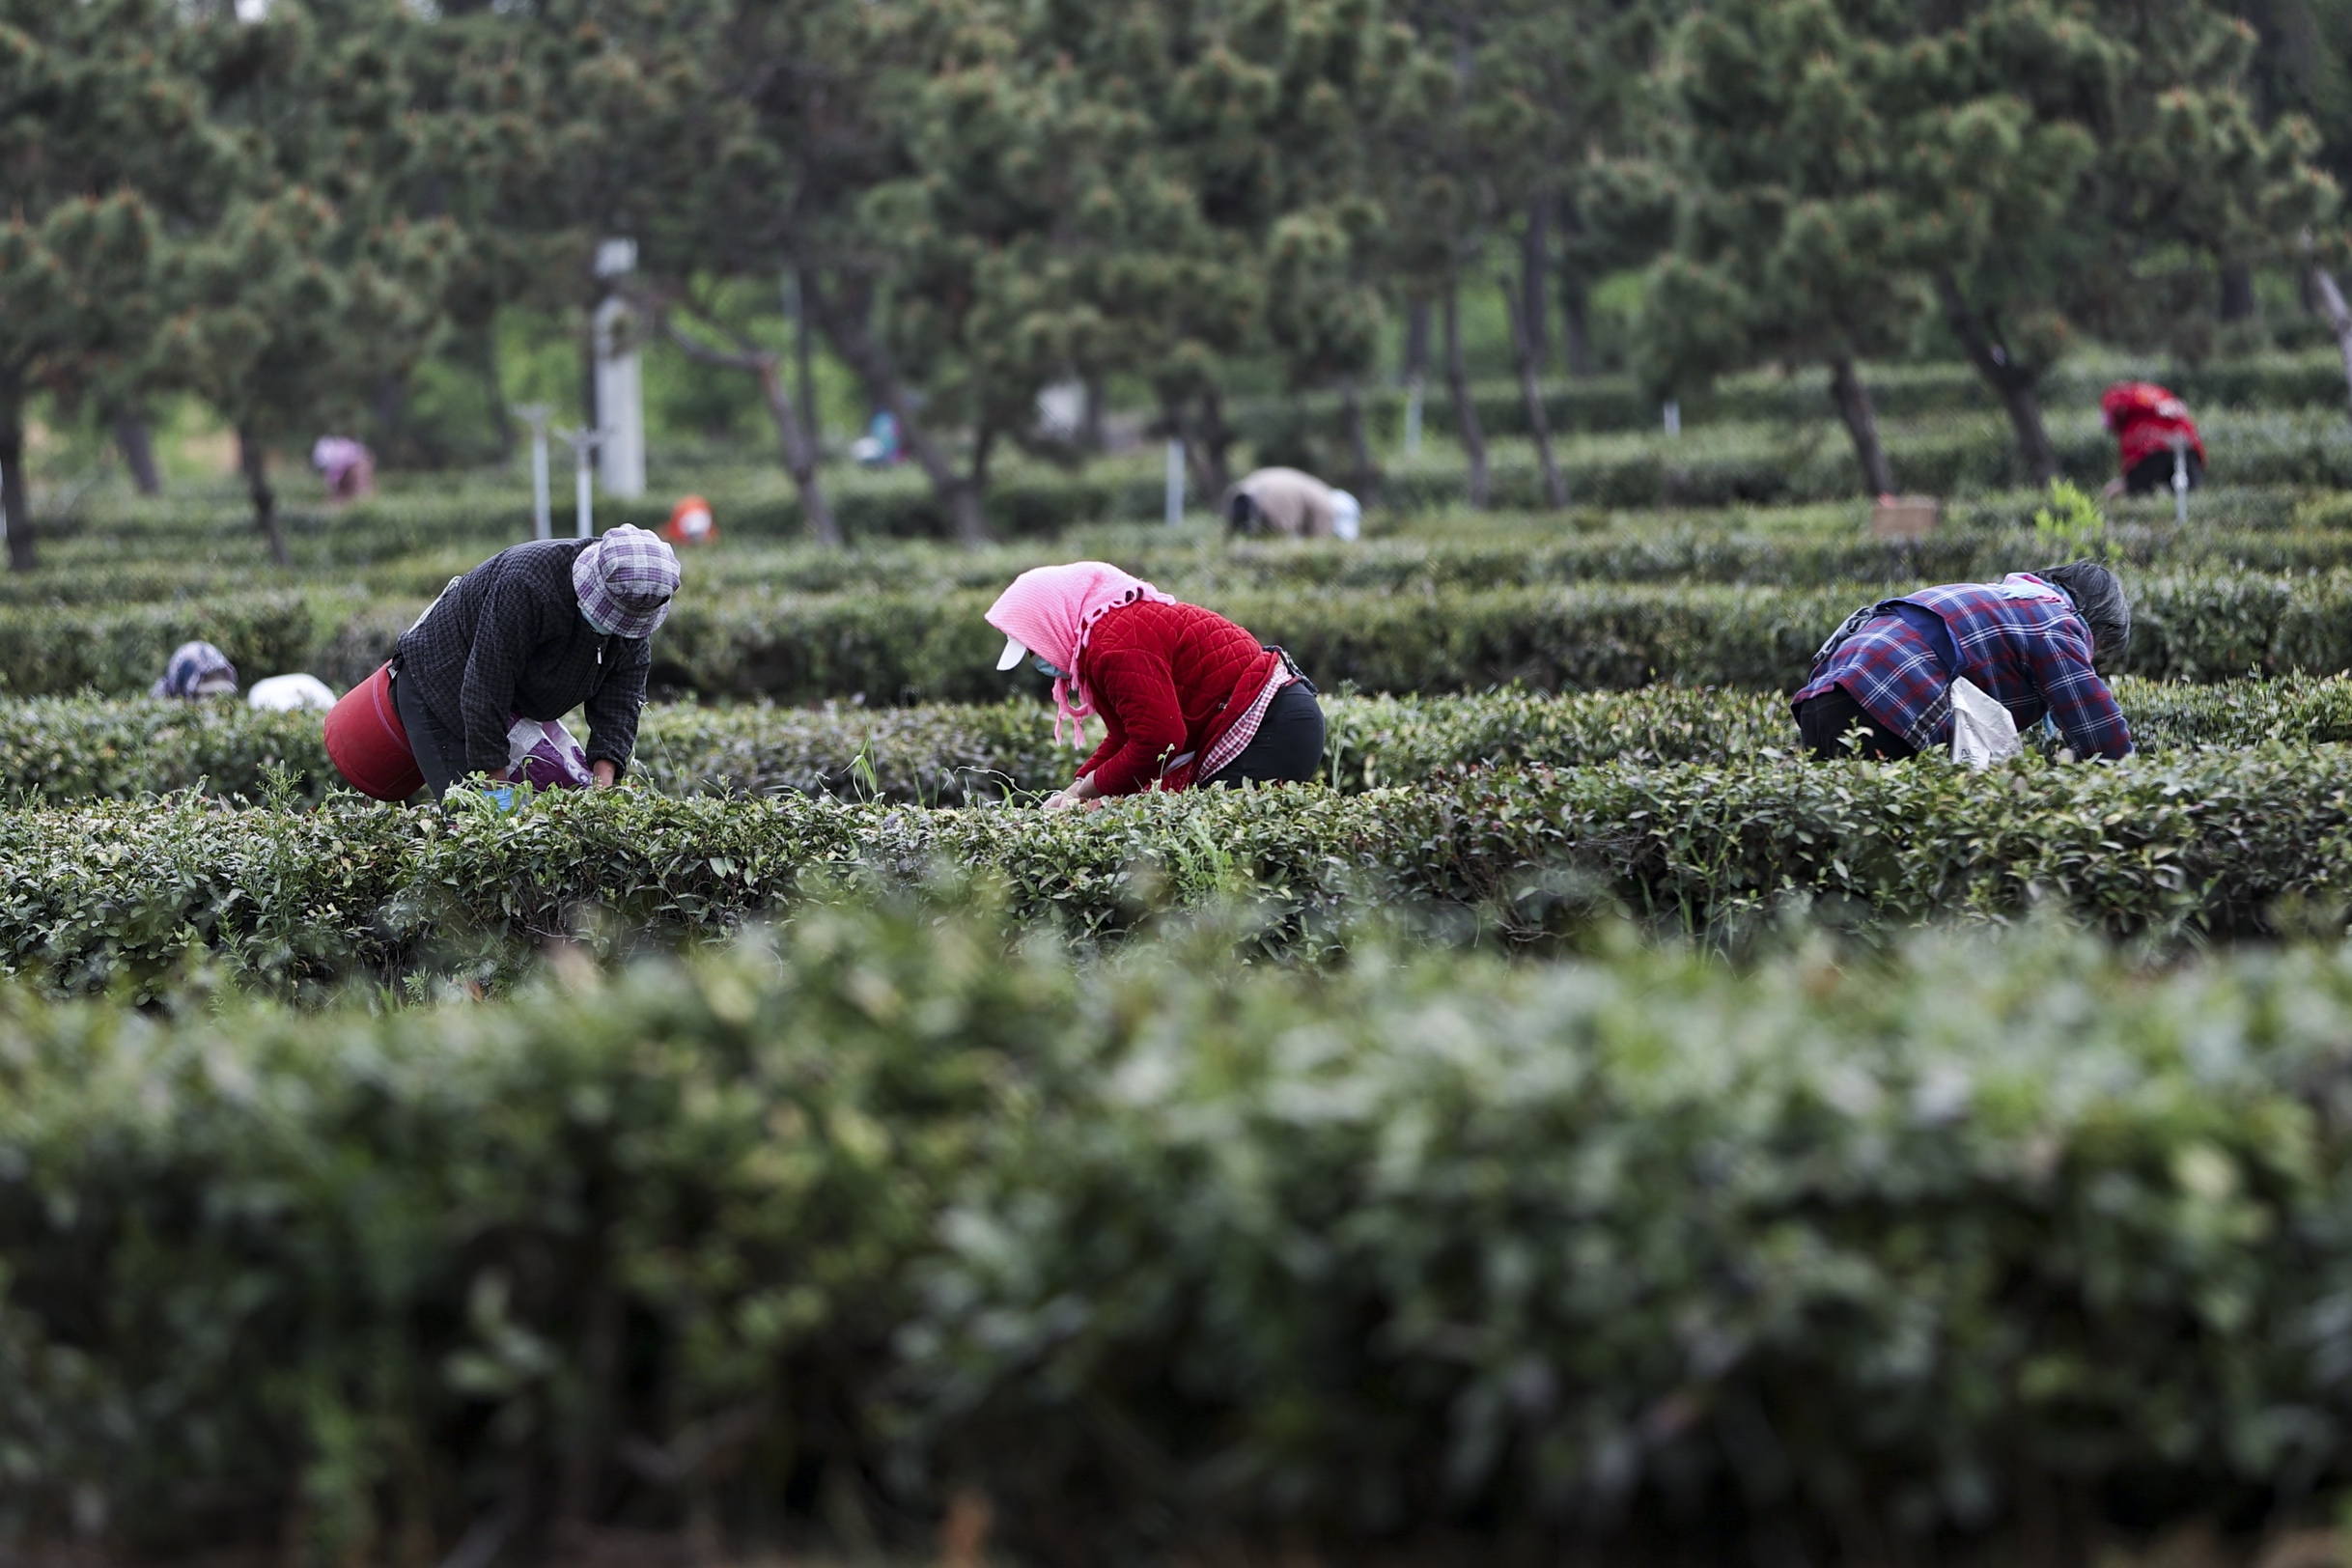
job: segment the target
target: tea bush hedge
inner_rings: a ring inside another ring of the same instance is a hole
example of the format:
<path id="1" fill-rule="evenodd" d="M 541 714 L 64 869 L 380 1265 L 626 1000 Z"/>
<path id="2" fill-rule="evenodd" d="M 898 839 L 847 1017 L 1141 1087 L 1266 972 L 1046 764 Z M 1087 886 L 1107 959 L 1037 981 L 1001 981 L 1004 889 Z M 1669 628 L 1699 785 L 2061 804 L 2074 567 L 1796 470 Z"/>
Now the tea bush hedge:
<path id="1" fill-rule="evenodd" d="M 1385 593 L 1298 590 L 1223 594 L 1211 604 L 1268 641 L 1287 647 L 1321 686 L 1428 694 L 1518 684 L 1548 690 L 1622 689 L 1664 680 L 1686 684 L 1794 689 L 1823 638 L 1855 607 L 1882 591 L 1857 587 L 1770 588 L 1598 586 Z M 869 702 L 995 700 L 1008 686 L 994 670 L 985 594 L 910 597 L 831 595 L 680 603 L 657 647 L 658 674 L 701 694 L 803 702 L 861 692 Z M 2152 678 L 2214 680 L 2258 671 L 2330 673 L 2352 668 L 2352 574 L 2278 575 L 2217 572 L 2138 579 L 2130 670 Z"/>
<path id="2" fill-rule="evenodd" d="M 229 811 L 194 798 L 0 811 L 0 964 L 47 988 L 70 991 L 121 984 L 153 994 L 188 956 L 207 954 L 253 984 L 298 992 L 358 976 L 460 969 L 495 977 L 540 941 L 574 935 L 630 944 L 716 932 L 840 880 L 915 882 L 947 864 L 1000 879 L 1018 915 L 1091 939 L 1120 935 L 1158 908 L 1239 895 L 1263 903 L 1272 945 L 1315 944 L 1317 927 L 1360 907 L 1416 910 L 1521 936 L 1577 928 L 1611 907 L 1680 930 L 1735 932 L 1798 898 L 1861 926 L 2013 917 L 2038 908 L 2063 910 L 2118 935 L 2241 937 L 2336 917 L 2352 882 L 2352 804 L 2338 749 L 2271 744 L 2105 766 L 2030 763 L 1983 779 L 1933 759 L 1899 767 L 1804 764 L 1765 757 L 1723 765 L 1476 770 L 1347 797 L 1317 787 L 1146 798 L 1059 817 L 1013 806 L 939 811 L 786 797 L 765 801 L 663 798 L 642 792 L 549 798 L 511 821 L 485 810 L 413 811 L 335 800 L 313 812 Z"/>
<path id="3" fill-rule="evenodd" d="M 728 547 L 687 557 L 687 599 L 722 599 L 741 592 L 811 594 L 994 591 L 1032 565 L 1103 554 L 1184 599 L 1240 592 L 1305 588 L 1391 592 L 1621 582 L 1810 586 L 1842 581 L 1893 584 L 1996 579 L 2007 571 L 2050 564 L 2051 549 L 2031 535 L 2030 499 L 1951 507 L 1946 527 L 1918 543 L 1869 539 L 1859 507 L 1745 512 L 1723 519 L 1586 512 L 1564 518 L 1481 518 L 1441 533 L 1375 538 L 1352 546 L 1227 539 L 1189 527 L 1170 540 L 1140 529 L 1096 531 L 1106 537 L 970 550 L 924 544 L 834 552 L 796 546 Z M 2118 519 L 2112 533 L 2128 571 L 2141 574 L 2202 568 L 2304 572 L 2352 566 L 2352 528 L 2331 508 L 2276 498 L 2275 516 L 2252 509 L 2177 527 L 2169 519 Z M 208 561 L 189 564 L 95 563 L 0 579 L 0 605 L 53 608 L 244 596 L 252 592 L 256 568 Z M 436 549 L 367 567 L 317 571 L 293 579 L 311 591 L 421 603 L 490 554 L 489 549 Z"/>
<path id="4" fill-rule="evenodd" d="M 1821 641 L 1854 606 L 1885 592 L 1871 585 L 1788 588 L 1632 585 L 1379 592 L 1299 588 L 1213 595 L 1210 603 L 1269 642 L 1285 645 L 1323 686 L 1433 694 L 1517 684 L 1543 689 L 1621 689 L 1661 682 L 1793 689 Z M 998 640 L 983 621 L 990 592 L 794 595 L 746 592 L 681 601 L 655 644 L 655 686 L 674 692 L 796 704 L 853 697 L 874 704 L 995 701 L 1040 683 L 994 671 Z M 88 688 L 118 696 L 146 689 L 182 637 L 214 632 L 247 678 L 305 668 L 343 687 L 358 682 L 387 656 L 423 603 L 266 594 L 186 606 L 70 607 L 14 613 L 0 620 L 0 692 L 38 696 Z M 2211 680 L 2247 674 L 2352 670 L 2352 573 L 2287 574 L 2212 572 L 2138 578 L 2130 670 L 2155 678 Z"/>
<path id="5" fill-rule="evenodd" d="M 1020 700 L 995 705 L 797 709 L 651 704 L 643 714 L 631 777 L 641 786 L 671 796 L 802 794 L 947 806 L 1060 787 L 1083 753 L 1053 742 L 1048 709 Z M 1635 691 L 1556 695 L 1510 691 L 1453 697 L 1327 696 L 1327 781 L 1347 792 L 1414 781 L 1462 766 L 1533 764 L 1573 768 L 1613 762 L 1728 762 L 1796 745 L 1795 729 L 1780 694 L 1659 686 Z M 280 791 L 313 802 L 340 784 L 326 759 L 317 715 L 260 714 L 235 704 L 45 698 L 0 702 L 0 748 L 16 799 L 63 803 L 103 797 L 123 799 L 192 787 L 259 803 Z M 2299 677 L 2201 686 L 2119 678 L 2115 688 L 2142 750 L 2242 746 L 2268 740 L 2309 744 L 2352 741 L 2352 680 Z"/>
<path id="6" fill-rule="evenodd" d="M 2210 361 L 2198 367 L 2091 360 L 2061 365 L 2042 385 L 2045 408 L 2095 408 L 2106 386 L 2119 379 L 2153 378 L 2180 393 L 2202 421 L 2222 408 L 2276 411 L 2338 406 L 2346 395 L 2341 359 L 2329 351 Z M 1807 423 L 1834 416 L 1826 372 L 1810 371 L 1799 375 L 1734 377 L 1680 398 L 1685 430 L 1730 422 Z M 1892 421 L 1999 411 L 1978 376 L 1962 363 L 1865 366 L 1862 377 L 1881 418 Z M 1661 428 L 1662 407 L 1628 376 L 1599 376 L 1543 386 L 1547 424 L 1554 433 L 1650 432 Z M 1338 444 L 1347 438 L 1338 398 L 1320 396 L 1243 406 L 1236 420 L 1253 440 L 1287 435 L 1302 427 L 1318 440 Z M 1523 436 L 1530 433 L 1525 397 L 1516 380 L 1474 383 L 1471 398 L 1484 430 L 1498 435 Z M 1384 436 L 1402 427 L 1406 395 L 1402 388 L 1380 388 L 1360 395 L 1367 423 Z M 1446 432 L 1457 424 L 1450 395 L 1442 383 L 1432 383 L 1424 392 L 1424 426 Z"/>
<path id="7" fill-rule="evenodd" d="M 2346 1476 L 2352 966 L 2340 950 L 2247 951 L 2147 972 L 2059 932 L 1921 941 L 1845 972 L 1811 951 L 1740 969 L 1629 946 L 1605 962 L 1506 966 L 1473 956 L 1380 954 L 1330 974 L 1229 964 L 1229 937 L 1143 945 L 1105 966 L 966 919 L 812 914 L 761 946 L 600 979 L 579 965 L 510 1003 L 291 1014 L 232 1002 L 150 1012 L 0 995 L 0 1543 L 124 1559 L 238 1548 L 324 1561 L 443 1560 L 462 1536 L 545 1544 L 582 1525 L 698 1528 L 750 1550 L 826 1516 L 918 1551 L 951 1488 L 987 1497 L 1010 1551 L 1085 1560 L 1307 1547 L 1340 1557 L 1442 1532 L 1465 1554 L 1729 1560 L 1775 1551 L 2032 1562 L 2049 1496 L 2070 1497 L 2076 1529 L 2145 1528 L 2267 1498 L 2323 1497 Z"/>
<path id="8" fill-rule="evenodd" d="M 1669 440 L 1649 420 L 1624 430 L 1560 437 L 1556 460 L 1576 505 L 1636 508 L 1835 501 L 1855 496 L 1854 458 L 1843 428 L 1824 403 L 1790 416 L 1694 424 Z M 291 503 L 281 516 L 297 559 L 346 567 L 455 545 L 492 547 L 531 536 L 528 490 L 519 485 L 480 495 L 384 497 L 331 511 Z M 2352 433 L 2344 427 L 2340 372 L 2335 395 L 2318 406 L 2199 411 L 2216 480 L 2243 486 L 2352 488 Z M 1088 523 L 1158 520 L 1165 501 L 1158 466 L 1115 459 L 1071 474 L 1038 467 L 994 480 L 985 503 L 991 529 L 1001 539 L 1047 538 Z M 2003 417 L 1982 408 L 1883 420 L 1883 434 L 1898 483 L 1906 490 L 1964 497 L 2031 484 Z M 251 516 L 226 497 L 186 504 L 146 502 L 38 519 L 49 540 L 162 551 L 253 550 Z M 846 534 L 854 541 L 951 537 L 950 520 L 918 474 L 852 475 L 836 470 L 829 494 Z M 1379 512 L 1400 516 L 1459 509 L 1467 492 L 1467 468 L 1458 449 L 1439 435 L 1416 460 L 1389 463 L 1369 499 Z M 798 503 L 773 477 L 747 490 L 712 495 L 731 538 L 788 541 L 805 536 Z M 2071 410 L 2053 413 L 2048 430 L 2064 471 L 2081 482 L 2099 482 L 2114 470 L 2115 445 L 2097 421 L 2095 391 Z M 1548 504 L 1531 442 L 1500 433 L 1490 455 L 1490 505 L 1532 509 Z M 665 521 L 672 498 L 599 499 L 595 521 L 655 527 Z M 574 531 L 570 504 L 556 505 L 551 522 L 558 535 Z M 1194 513 L 1214 512 L 1217 497 L 1191 496 Z M 1524 431 L 1524 411 L 1504 428 Z"/>

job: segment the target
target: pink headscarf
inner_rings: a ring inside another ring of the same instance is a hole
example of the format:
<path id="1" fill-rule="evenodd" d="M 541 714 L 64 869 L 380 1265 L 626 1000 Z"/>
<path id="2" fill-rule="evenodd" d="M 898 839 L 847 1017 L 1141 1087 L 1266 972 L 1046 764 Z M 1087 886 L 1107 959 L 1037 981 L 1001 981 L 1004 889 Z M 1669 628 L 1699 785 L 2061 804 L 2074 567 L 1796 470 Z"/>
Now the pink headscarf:
<path id="1" fill-rule="evenodd" d="M 1174 602 L 1173 597 L 1113 566 L 1092 560 L 1025 571 L 1004 591 L 986 613 L 986 622 L 1066 673 L 1052 687 L 1056 711 L 1055 740 L 1059 742 L 1065 718 L 1078 730 L 1073 744 L 1083 739 L 1080 719 L 1094 711 L 1089 694 L 1076 674 L 1080 654 L 1096 622 L 1110 609 L 1140 602 Z"/>

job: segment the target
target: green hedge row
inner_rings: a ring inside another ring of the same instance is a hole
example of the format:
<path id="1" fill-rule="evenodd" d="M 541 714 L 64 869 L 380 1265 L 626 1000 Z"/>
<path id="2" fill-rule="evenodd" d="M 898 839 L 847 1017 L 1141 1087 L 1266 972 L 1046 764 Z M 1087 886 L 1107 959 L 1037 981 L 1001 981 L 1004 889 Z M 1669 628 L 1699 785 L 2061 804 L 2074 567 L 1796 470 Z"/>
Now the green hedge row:
<path id="1" fill-rule="evenodd" d="M 917 543 L 841 552 L 770 546 L 695 552 L 686 561 L 688 600 L 751 591 L 806 593 L 993 591 L 1027 568 L 1078 555 L 1105 555 L 1180 596 L 1199 600 L 1240 591 L 1303 587 L 1385 591 L 1536 586 L 1602 581 L 1809 586 L 1837 581 L 1898 583 L 1995 579 L 2008 570 L 2048 563 L 2029 521 L 2037 497 L 2020 494 L 1998 501 L 1954 503 L 1942 531 L 1920 542 L 1872 540 L 1860 502 L 1714 519 L 1583 512 L 1571 518 L 1485 519 L 1431 535 L 1375 538 L 1356 545 L 1224 540 L 1190 526 L 1171 539 L 1151 528 L 1111 529 L 1082 541 L 966 549 Z M 2352 517 L 2330 503 L 2282 491 L 2240 491 L 2184 527 L 2138 510 L 2112 531 L 2126 563 L 2140 573 L 2214 566 L 2279 572 L 2338 569 L 2352 564 Z M 0 605 L 50 608 L 180 601 L 195 603 L 252 592 L 255 570 L 207 560 L 189 564 L 98 564 L 0 579 Z M 308 573 L 294 579 L 313 592 L 420 602 L 486 557 L 483 549 L 442 548 L 366 567 Z"/>
<path id="2" fill-rule="evenodd" d="M 1266 641 L 1286 646 L 1324 687 L 1432 693 L 1517 684 L 1542 689 L 1620 689 L 1657 682 L 1793 689 L 1821 641 L 1875 587 L 1666 587 L 1634 584 L 1495 589 L 1250 591 L 1203 597 Z M 736 594 L 683 598 L 654 646 L 657 689 L 793 704 L 854 697 L 869 703 L 990 702 L 1041 685 L 1031 674 L 998 675 L 985 590 L 910 594 Z M 24 697 L 85 690 L 123 696 L 148 688 L 176 642 L 202 634 L 220 644 L 247 678 L 306 668 L 340 687 L 357 683 L 389 655 L 421 602 L 357 602 L 343 595 L 264 594 L 116 609 L 73 605 L 0 616 L 0 691 Z M 2257 671 L 2332 673 L 2352 668 L 2352 573 L 2300 575 L 2214 572 L 2137 579 L 2131 670 L 2153 678 L 2213 680 Z"/>
<path id="3" fill-rule="evenodd" d="M 494 971 L 534 941 L 584 929 L 643 941 L 715 930 L 800 896 L 811 875 L 919 880 L 939 864 L 981 869 L 1006 882 L 1016 911 L 1092 937 L 1120 932 L 1156 904 L 1243 894 L 1265 901 L 1289 941 L 1355 907 L 1464 910 L 1529 932 L 1612 907 L 1691 930 L 1738 926 L 1799 895 L 1874 921 L 2010 917 L 2038 907 L 2066 910 L 2118 933 L 2245 935 L 2272 931 L 2284 898 L 2323 918 L 2352 891 L 2352 806 L 2335 748 L 2270 745 L 2099 767 L 2034 763 L 1986 780 L 1943 765 L 1825 767 L 1761 758 L 1727 765 L 1480 771 L 1348 797 L 1314 788 L 1151 798 L 1060 818 L 1019 807 L 945 812 L 785 797 L 766 801 L 664 798 L 643 792 L 545 800 L 517 820 L 334 802 L 310 813 L 226 812 L 195 799 L 0 811 L 0 953 L 14 971 L 64 991 L 125 983 L 152 991 L 190 954 L 210 952 L 234 972 L 280 989 L 485 963 Z"/>
<path id="4" fill-rule="evenodd" d="M 1060 786 L 1082 752 L 1052 742 L 1049 711 L 1028 701 L 985 706 L 790 709 L 651 704 L 644 715 L 631 777 L 643 787 L 670 796 L 802 794 L 950 807 Z M 1658 686 L 1635 691 L 1557 695 L 1507 691 L 1456 697 L 1327 697 L 1327 781 L 1347 792 L 1424 780 L 1464 766 L 1589 767 L 1611 762 L 1724 763 L 1795 748 L 1795 733 L 1784 699 L 1776 694 Z M 8 758 L 14 799 L 57 804 L 200 788 L 217 796 L 317 801 L 337 786 L 316 715 L 256 713 L 236 704 L 42 698 L 0 703 L 0 755 Z M 2117 692 L 2142 752 L 2188 747 L 2236 748 L 2270 741 L 2308 744 L 2352 742 L 2352 679 L 2292 676 L 2275 682 L 2175 685 L 2120 677 Z"/>
<path id="5" fill-rule="evenodd" d="M 580 966 L 517 1003 L 293 1015 L 232 1004 L 154 1017 L 0 993 L 0 1542 L 141 1559 L 237 1548 L 317 1561 L 442 1560 L 462 1538 L 543 1543 L 594 1525 L 679 1529 L 750 1556 L 827 1524 L 914 1554 L 955 1493 L 987 1500 L 1002 1546 L 1031 1561 L 1241 1557 L 1246 1547 L 1358 1561 L 1386 1543 L 1444 1534 L 1460 1557 L 1732 1561 L 1785 1553 L 2032 1562 L 2051 1496 L 2076 1498 L 2074 1528 L 2152 1528 L 2263 1497 L 2324 1498 L 2346 1473 L 2351 1153 L 2342 1115 L 2352 964 L 2317 949 L 2212 958 L 2151 974 L 2053 933 L 1923 942 L 1848 974 L 1809 954 L 1741 970 L 1634 947 L 1604 963 L 1508 966 L 1464 955 L 1384 958 L 1333 975 L 1233 966 L 1211 942 L 1154 945 L 1099 967 L 977 922 L 841 912 L 798 920 L 767 947 L 599 979 Z"/>
<path id="6" fill-rule="evenodd" d="M 1854 496 L 1858 487 L 1850 443 L 1837 421 L 1814 415 L 1795 423 L 1765 421 L 1701 426 L 1675 439 L 1654 433 L 1565 436 L 1556 443 L 1558 462 L 1576 505 L 1658 507 L 1828 501 Z M 348 567 L 457 545 L 488 548 L 530 536 L 527 494 L 500 491 L 485 496 L 387 498 L 326 513 L 290 508 L 284 518 L 295 553 L 309 565 Z M 2338 406 L 2295 411 L 2213 412 L 2199 422 L 2218 479 L 2232 485 L 2352 488 L 2352 434 Z M 1086 523 L 1156 520 L 1164 505 L 1161 479 L 1121 462 L 1076 473 L 1024 472 L 993 485 L 986 504 L 991 527 L 1003 538 L 1049 537 Z M 1951 496 L 1980 494 L 2029 484 L 2005 421 L 1992 413 L 1967 412 L 1886 425 L 1884 434 L 1899 487 Z M 145 504 L 106 514 L 43 520 L 57 541 L 182 550 L 257 550 L 249 516 L 214 500 L 192 508 Z M 948 537 L 948 520 L 919 478 L 898 474 L 842 487 L 836 503 L 846 534 L 856 540 Z M 1380 513 L 1405 515 L 1459 509 L 1466 498 L 1467 470 L 1458 448 L 1435 438 L 1420 459 L 1389 464 L 1370 501 Z M 735 538 L 784 541 L 803 535 L 798 500 L 783 489 L 714 497 L 724 532 Z M 2051 422 L 2050 434 L 2066 473 L 2094 484 L 2114 471 L 2114 443 L 2096 421 L 2095 401 Z M 1532 510 L 1548 504 L 1530 444 L 1507 437 L 1492 452 L 1490 505 Z M 597 523 L 659 526 L 673 498 L 600 502 Z M 574 527 L 568 506 L 553 518 L 559 534 Z M 1214 510 L 1216 498 L 1195 495 L 1192 510 Z"/>
<path id="7" fill-rule="evenodd" d="M 2282 410 L 2343 405 L 2347 386 L 2340 357 L 2332 350 L 2307 354 L 2278 354 L 2192 366 L 2093 362 L 2063 365 L 2045 381 L 2040 398 L 2045 409 L 2096 408 L 2105 387 L 2119 379 L 2152 378 L 2178 392 L 2203 420 L 2223 409 Z M 1686 431 L 1727 422 L 1805 423 L 1836 417 L 1825 371 L 1808 370 L 1796 376 L 1741 376 L 1679 399 Z M 1963 363 L 1864 367 L 1863 377 L 1881 419 L 1892 421 L 2000 410 L 1979 376 Z M 1547 383 L 1543 389 L 1548 428 L 1555 434 L 1657 431 L 1664 411 L 1630 377 L 1613 375 Z M 1253 440 L 1291 439 L 1302 431 L 1318 441 L 1335 444 L 1346 440 L 1343 411 L 1335 395 L 1244 405 L 1236 421 Z M 1524 394 L 1516 380 L 1479 382 L 1472 387 L 1472 403 L 1484 429 L 1495 435 L 1524 436 L 1530 433 Z M 1407 397 L 1402 388 L 1386 387 L 1363 394 L 1364 414 L 1380 445 L 1400 437 Z M 1441 379 L 1424 388 L 1424 425 L 1433 432 L 1450 432 L 1456 423 L 1452 398 Z"/>
<path id="8" fill-rule="evenodd" d="M 452 495 L 387 495 L 330 509 L 295 503 L 283 508 L 279 517 L 296 559 L 330 566 L 364 564 L 448 546 L 509 543 L 532 537 L 533 523 L 527 481 L 519 488 Z M 1157 518 L 1162 514 L 1163 479 L 1129 464 L 1102 464 L 1092 471 L 1070 473 L 1042 469 L 1004 476 L 993 483 L 986 501 L 989 526 L 1002 538 L 1054 534 L 1072 525 L 1113 518 Z M 86 541 L 152 547 L 258 548 L 251 511 L 232 496 L 194 502 L 143 502 L 39 519 L 44 538 L 72 548 Z M 909 467 L 879 474 L 827 470 L 828 496 L 841 528 L 851 539 L 947 538 L 952 524 L 920 474 Z M 712 486 L 722 533 L 745 538 L 795 539 L 805 533 L 800 508 L 779 471 L 754 490 Z M 600 530 L 623 523 L 657 529 L 667 521 L 675 494 L 628 499 L 598 494 L 593 520 Z M 558 537 L 573 534 L 578 518 L 567 486 L 550 506 L 551 529 Z"/>
<path id="9" fill-rule="evenodd" d="M 1268 642 L 1286 646 L 1322 686 L 1430 694 L 1517 684 L 1547 690 L 1628 688 L 1657 682 L 1794 689 L 1823 638 L 1874 589 L 1601 586 L 1385 593 L 1303 591 L 1235 593 L 1212 603 Z M 914 597 L 784 596 L 681 603 L 655 649 L 658 675 L 677 687 L 715 696 L 805 702 L 862 693 L 868 702 L 995 700 L 1007 687 L 994 668 L 983 593 Z M 2352 670 L 2352 574 L 2296 576 L 2213 573 L 2138 580 L 2130 670 L 2152 678 L 2212 680 L 2245 674 Z"/>

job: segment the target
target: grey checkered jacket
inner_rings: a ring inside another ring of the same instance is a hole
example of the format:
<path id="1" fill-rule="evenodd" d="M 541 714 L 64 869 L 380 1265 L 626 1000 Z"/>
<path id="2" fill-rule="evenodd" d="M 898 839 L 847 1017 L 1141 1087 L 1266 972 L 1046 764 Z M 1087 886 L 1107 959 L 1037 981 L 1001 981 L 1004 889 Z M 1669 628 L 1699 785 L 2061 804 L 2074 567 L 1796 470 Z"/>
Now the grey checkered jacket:
<path id="1" fill-rule="evenodd" d="M 632 751 L 650 666 L 650 640 L 600 635 L 581 615 L 572 578 L 573 561 L 586 541 L 561 540 L 520 544 L 502 552 L 453 582 L 433 608 L 399 640 L 396 675 L 452 733 L 462 737 L 467 770 L 490 772 L 507 766 L 510 714 L 553 721 L 583 703 L 591 731 L 585 748 L 589 761 L 608 760 L 625 771 Z"/>

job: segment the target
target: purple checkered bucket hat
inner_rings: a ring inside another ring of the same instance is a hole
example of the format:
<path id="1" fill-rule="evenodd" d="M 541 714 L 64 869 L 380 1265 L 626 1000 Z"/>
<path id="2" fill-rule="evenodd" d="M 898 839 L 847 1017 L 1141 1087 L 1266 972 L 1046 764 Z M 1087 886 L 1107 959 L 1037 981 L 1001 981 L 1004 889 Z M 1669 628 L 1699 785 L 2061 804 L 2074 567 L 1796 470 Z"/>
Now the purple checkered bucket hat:
<path id="1" fill-rule="evenodd" d="M 648 638 L 664 623 L 682 574 L 672 547 L 651 532 L 625 523 L 601 535 L 574 558 L 573 580 L 583 617 L 601 633 L 630 638 Z"/>

